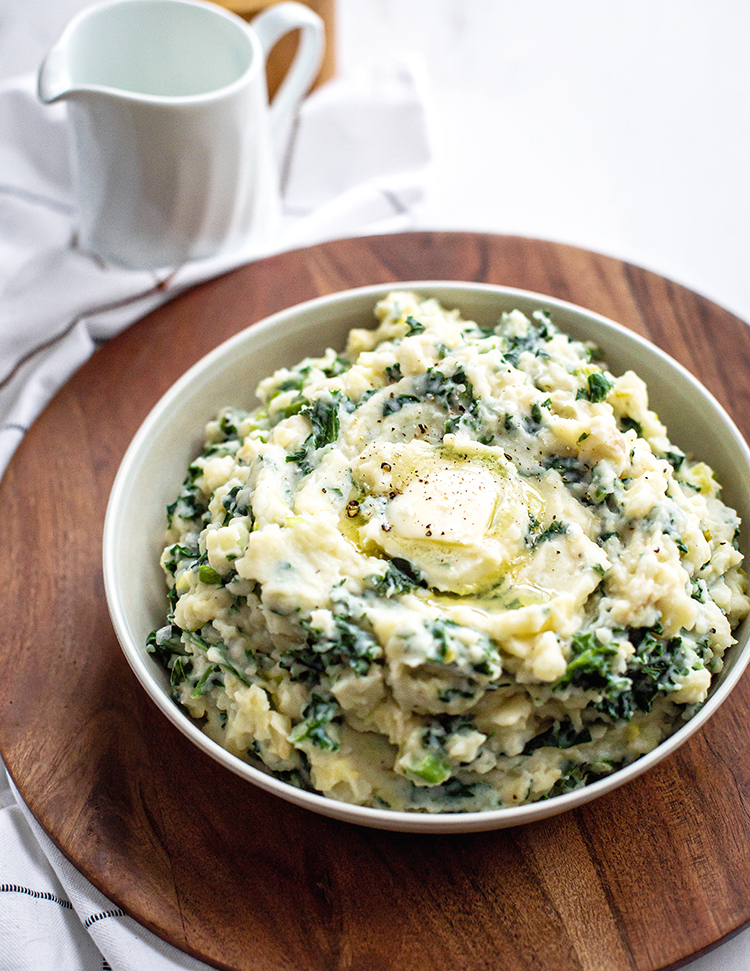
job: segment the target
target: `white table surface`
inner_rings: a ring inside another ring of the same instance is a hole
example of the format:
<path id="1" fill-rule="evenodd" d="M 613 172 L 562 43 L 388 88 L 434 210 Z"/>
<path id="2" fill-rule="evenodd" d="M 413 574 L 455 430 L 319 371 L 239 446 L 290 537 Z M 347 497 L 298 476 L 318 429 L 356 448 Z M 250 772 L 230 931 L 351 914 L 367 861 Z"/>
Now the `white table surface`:
<path id="1" fill-rule="evenodd" d="M 750 150 L 750 5 L 737 0 L 525 0 L 338 0 L 337 60 L 342 71 L 392 52 L 410 51 L 422 62 L 434 105 L 433 117 L 437 154 L 417 228 L 477 230 L 537 237 L 574 244 L 632 262 L 678 281 L 750 321 L 750 181 L 748 177 Z M 85 4 L 82 0 L 0 0 L 0 78 L 35 69 L 70 17 Z M 743 933 L 690 965 L 691 971 L 750 969 L 750 934 Z"/>

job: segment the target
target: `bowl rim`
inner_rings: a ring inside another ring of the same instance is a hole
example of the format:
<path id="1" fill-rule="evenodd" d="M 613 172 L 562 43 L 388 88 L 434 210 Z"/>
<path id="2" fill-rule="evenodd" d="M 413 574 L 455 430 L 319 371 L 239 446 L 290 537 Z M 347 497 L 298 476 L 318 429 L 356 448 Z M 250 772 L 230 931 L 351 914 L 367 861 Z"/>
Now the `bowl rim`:
<path id="1" fill-rule="evenodd" d="M 425 295 L 440 298 L 436 291 L 464 291 L 530 300 L 589 319 L 646 350 L 684 378 L 697 396 L 703 398 L 717 413 L 750 471 L 750 449 L 738 427 L 713 394 L 685 367 L 650 340 L 606 316 L 561 298 L 522 288 L 481 282 L 430 279 L 385 282 L 350 288 L 302 301 L 262 318 L 224 340 L 188 368 L 153 405 L 133 437 L 120 462 L 107 502 L 102 539 L 102 561 L 106 601 L 119 645 L 142 688 L 174 726 L 214 760 L 252 784 L 287 801 L 327 817 L 382 830 L 434 834 L 487 831 L 537 821 L 587 803 L 635 779 L 678 749 L 706 723 L 731 693 L 750 661 L 750 622 L 744 622 L 745 632 L 730 649 L 736 653 L 730 669 L 700 708 L 689 720 L 650 752 L 605 777 L 573 791 L 541 801 L 475 812 L 413 812 L 371 807 L 340 801 L 294 786 L 238 758 L 206 735 L 181 707 L 156 683 L 143 660 L 143 648 L 131 639 L 117 584 L 117 552 L 118 510 L 128 490 L 129 478 L 158 422 L 196 378 L 230 355 L 235 348 L 300 315 L 325 307 L 334 310 L 354 299 L 377 299 L 393 291 L 426 291 Z"/>

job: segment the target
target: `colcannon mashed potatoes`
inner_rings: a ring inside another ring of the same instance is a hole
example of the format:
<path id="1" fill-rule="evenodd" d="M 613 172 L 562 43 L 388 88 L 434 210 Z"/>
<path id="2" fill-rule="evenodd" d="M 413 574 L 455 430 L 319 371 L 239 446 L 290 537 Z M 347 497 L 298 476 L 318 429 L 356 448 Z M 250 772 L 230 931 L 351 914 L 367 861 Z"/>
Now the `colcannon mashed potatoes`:
<path id="1" fill-rule="evenodd" d="M 738 543 L 739 517 L 723 503 L 711 469 L 672 446 L 635 372 L 613 377 L 592 347 L 561 334 L 546 311 L 505 313 L 487 330 L 416 294 L 395 291 L 375 307 L 377 327 L 352 330 L 345 349 L 279 371 L 259 385 L 257 411 L 225 410 L 207 426 L 205 451 L 189 466 L 182 491 L 168 510 L 168 533 L 162 561 L 169 587 L 167 623 L 149 636 L 149 647 L 169 670 L 174 697 L 226 750 L 291 783 L 350 803 L 422 812 L 463 812 L 524 804 L 576 789 L 650 752 L 701 706 L 748 605 Z"/>

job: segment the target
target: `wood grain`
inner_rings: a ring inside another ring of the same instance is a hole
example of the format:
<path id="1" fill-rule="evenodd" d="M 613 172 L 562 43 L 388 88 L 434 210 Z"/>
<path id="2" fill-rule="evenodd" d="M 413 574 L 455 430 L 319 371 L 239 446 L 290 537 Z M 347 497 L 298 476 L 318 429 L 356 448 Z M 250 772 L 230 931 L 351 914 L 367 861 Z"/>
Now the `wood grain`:
<path id="1" fill-rule="evenodd" d="M 330 243 L 261 261 L 206 284 L 167 304 L 100 349 L 60 392 L 25 438 L 0 486 L 0 512 L 6 551 L 0 651 L 0 750 L 23 797 L 56 844 L 113 902 L 180 949 L 231 971 L 527 971 L 653 971 L 678 964 L 733 932 L 750 918 L 750 745 L 746 728 L 750 692 L 747 676 L 708 725 L 674 755 L 622 789 L 560 817 L 515 829 L 475 835 L 426 837 L 368 830 L 316 816 L 251 787 L 195 749 L 151 704 L 129 670 L 108 621 L 100 563 L 101 530 L 109 490 L 126 445 L 153 404 L 186 368 L 223 339 L 271 312 L 321 294 L 368 283 L 421 279 L 476 280 L 518 286 L 562 297 L 611 317 L 660 344 L 702 380 L 727 408 L 747 437 L 750 430 L 750 332 L 744 323 L 694 293 L 641 269 L 575 248 L 528 239 L 459 233 L 411 233 Z"/>

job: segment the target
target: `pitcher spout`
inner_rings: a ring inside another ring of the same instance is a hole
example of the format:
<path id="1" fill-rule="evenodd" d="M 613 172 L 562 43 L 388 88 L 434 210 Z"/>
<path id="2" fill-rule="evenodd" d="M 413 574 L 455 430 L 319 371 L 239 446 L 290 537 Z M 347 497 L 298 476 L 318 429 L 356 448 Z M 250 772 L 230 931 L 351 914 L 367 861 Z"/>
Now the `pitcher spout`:
<path id="1" fill-rule="evenodd" d="M 38 93 L 42 103 L 49 104 L 62 99 L 71 93 L 72 87 L 67 61 L 66 50 L 59 45 L 49 51 L 40 68 L 38 78 Z"/>

